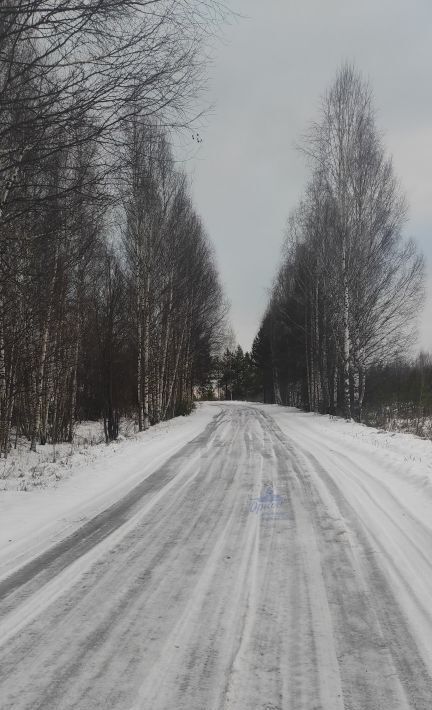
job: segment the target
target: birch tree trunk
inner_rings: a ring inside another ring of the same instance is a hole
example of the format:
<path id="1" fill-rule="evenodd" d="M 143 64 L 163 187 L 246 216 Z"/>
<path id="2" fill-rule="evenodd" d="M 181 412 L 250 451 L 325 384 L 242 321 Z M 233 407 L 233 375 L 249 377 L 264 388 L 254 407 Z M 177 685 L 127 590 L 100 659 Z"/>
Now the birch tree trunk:
<path id="1" fill-rule="evenodd" d="M 274 394 L 274 398 L 275 404 L 280 405 L 282 405 L 282 400 L 280 391 L 279 376 L 278 370 L 276 366 L 273 369 L 273 374 Z"/>
<path id="2" fill-rule="evenodd" d="M 184 338 L 186 330 L 187 324 L 186 319 L 181 333 L 180 342 L 178 343 L 176 356 L 175 361 L 174 369 L 172 375 L 170 384 L 168 390 L 168 395 L 163 414 L 163 419 L 165 419 L 172 400 L 175 384 L 176 384 L 178 368 L 182 351 Z"/>
<path id="3" fill-rule="evenodd" d="M 144 314 L 143 339 L 143 375 L 142 380 L 143 384 L 142 388 L 143 392 L 142 399 L 143 406 L 142 413 L 142 430 L 147 430 L 150 425 L 149 409 L 150 393 L 149 389 L 150 379 L 149 367 L 150 361 L 150 280 L 150 276 L 148 273 L 146 279 Z"/>
<path id="4" fill-rule="evenodd" d="M 72 369 L 70 402 L 69 411 L 69 424 L 68 439 L 69 443 L 73 444 L 74 432 L 75 414 L 77 397 L 78 371 L 80 338 L 81 332 L 81 316 L 78 312 L 76 336 L 74 348 Z"/>
<path id="5" fill-rule="evenodd" d="M 144 412 L 143 389 L 143 331 L 142 294 L 141 295 L 142 286 L 140 276 L 136 277 L 137 303 L 137 375 L 137 393 L 138 415 L 138 428 L 140 432 L 143 431 L 144 425 Z"/>
<path id="6" fill-rule="evenodd" d="M 343 334 L 343 385 L 344 407 L 344 415 L 346 420 L 351 420 L 350 376 L 350 330 L 349 317 L 350 313 L 349 288 L 347 270 L 346 237 L 344 236 L 342 248 L 342 269 L 343 291 L 343 316 L 342 320 Z"/>
<path id="7" fill-rule="evenodd" d="M 319 413 L 322 398 L 321 393 L 320 360 L 319 356 L 320 352 L 319 312 L 318 283 L 316 281 L 314 288 L 314 321 L 313 325 L 314 335 L 313 361 L 315 394 L 314 399 L 314 410 Z"/>
<path id="8" fill-rule="evenodd" d="M 7 426 L 7 415 L 6 417 L 7 401 L 6 372 L 5 351 L 4 328 L 4 303 L 3 296 L 1 296 L 0 301 L 0 458 L 3 453 L 6 458 L 7 448 L 6 434 Z"/>
<path id="9" fill-rule="evenodd" d="M 51 325 L 55 284 L 57 276 L 58 258 L 58 247 L 56 247 L 53 272 L 49 286 L 47 315 L 43 327 L 38 360 L 36 368 L 34 390 L 34 397 L 33 420 L 31 430 L 31 441 L 30 450 L 36 451 L 36 444 L 37 440 L 40 435 L 41 425 L 41 410 L 45 370 L 49 337 L 51 329 Z"/>
<path id="10" fill-rule="evenodd" d="M 305 305 L 304 332 L 305 336 L 304 341 L 305 354 L 306 374 L 306 381 L 308 397 L 308 405 L 309 411 L 312 411 L 312 384 L 311 379 L 310 356 L 310 339 L 308 333 L 307 302 Z"/>
<path id="11" fill-rule="evenodd" d="M 171 320 L 173 300 L 173 272 L 171 271 L 166 323 L 165 332 L 162 349 L 162 359 L 160 371 L 160 376 L 158 384 L 158 397 L 156 413 L 156 421 L 160 421 L 162 414 L 164 401 L 163 401 L 166 388 L 166 375 L 168 354 L 169 342 L 171 331 Z"/>

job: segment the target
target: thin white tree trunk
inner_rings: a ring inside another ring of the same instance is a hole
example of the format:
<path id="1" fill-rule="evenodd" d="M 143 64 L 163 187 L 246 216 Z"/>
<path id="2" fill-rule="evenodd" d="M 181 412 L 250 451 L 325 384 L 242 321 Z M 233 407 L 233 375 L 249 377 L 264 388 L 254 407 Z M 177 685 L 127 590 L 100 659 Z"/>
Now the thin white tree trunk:
<path id="1" fill-rule="evenodd" d="M 350 313 L 349 290 L 347 271 L 346 241 L 344 236 L 342 251 L 342 269 L 343 291 L 343 370 L 344 404 L 344 413 L 346 421 L 351 419 L 350 379 L 350 332 L 349 317 Z"/>
<path id="2" fill-rule="evenodd" d="M 138 415 L 138 426 L 140 433 L 143 429 L 144 425 L 144 413 L 143 390 L 143 353 L 142 320 L 143 316 L 142 311 L 142 296 L 141 291 L 142 287 L 139 276 L 136 283 L 137 293 L 137 363 L 137 393 Z"/>
<path id="3" fill-rule="evenodd" d="M 53 272 L 49 289 L 47 314 L 43 328 L 38 362 L 36 368 L 36 372 L 34 388 L 34 397 L 33 420 L 31 430 L 31 442 L 30 449 L 36 452 L 36 443 L 40 433 L 41 423 L 41 411 L 43 388 L 48 346 L 49 336 L 51 329 L 51 324 L 55 283 L 57 275 L 58 257 L 58 248 L 56 248 Z"/>
<path id="4" fill-rule="evenodd" d="M 68 437 L 69 443 L 73 442 L 74 431 L 75 413 L 77 397 L 77 384 L 78 380 L 77 375 L 78 371 L 79 353 L 80 333 L 81 329 L 80 318 L 80 314 L 78 314 L 77 323 L 77 328 L 73 359 L 71 383 L 71 391 L 69 413 L 69 426 Z"/>
<path id="5" fill-rule="evenodd" d="M 157 421 L 161 419 L 163 408 L 163 399 L 166 388 L 166 377 L 169 341 L 171 330 L 171 319 L 173 296 L 173 275 L 171 271 L 170 282 L 169 297 L 168 304 L 165 334 L 163 345 L 161 369 L 160 370 L 160 379 L 158 385 Z"/>
<path id="6" fill-rule="evenodd" d="M 181 354 L 187 325 L 185 321 L 181 335 L 180 342 L 178 345 L 176 357 L 175 364 L 171 380 L 168 391 L 167 401 L 166 402 L 163 413 L 163 419 L 165 419 L 173 396 L 175 383 L 176 383 L 178 368 Z"/>
<path id="7" fill-rule="evenodd" d="M 150 291 L 150 277 L 147 273 L 146 282 L 144 312 L 143 339 L 143 367 L 142 388 L 143 392 L 142 397 L 143 404 L 142 421 L 142 426 L 143 430 L 147 430 L 150 425 L 149 406 L 150 396 L 149 387 L 150 379 L 149 374 L 150 352 L 150 301 L 149 297 Z"/>
<path id="8" fill-rule="evenodd" d="M 6 439 L 7 420 L 6 413 L 7 406 L 6 387 L 6 372 L 5 351 L 4 328 L 4 304 L 3 297 L 1 297 L 0 302 L 0 457 L 3 452 L 6 455 L 7 444 Z"/>
<path id="9" fill-rule="evenodd" d="M 275 404 L 280 405 L 282 404 L 282 400 L 280 391 L 279 378 L 277 367 L 273 366 L 273 376 L 274 396 Z"/>

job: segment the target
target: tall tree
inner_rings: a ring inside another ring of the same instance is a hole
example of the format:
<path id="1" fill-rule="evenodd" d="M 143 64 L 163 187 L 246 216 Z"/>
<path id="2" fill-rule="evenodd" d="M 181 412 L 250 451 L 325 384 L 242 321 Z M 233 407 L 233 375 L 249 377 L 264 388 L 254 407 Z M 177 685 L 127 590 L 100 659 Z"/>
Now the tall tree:
<path id="1" fill-rule="evenodd" d="M 406 202 L 394 173 L 391 160 L 386 157 L 380 134 L 376 126 L 370 88 L 352 66 L 346 65 L 340 69 L 333 85 L 323 98 L 320 117 L 307 134 L 304 149 L 310 161 L 312 173 L 304 198 L 290 221 L 284 260 L 273 290 L 270 323 L 278 318 L 277 332 L 281 323 L 287 324 L 292 339 L 288 347 L 293 353 L 298 337 L 303 341 L 307 397 L 306 404 L 313 411 L 334 411 L 342 408 L 346 418 L 361 419 L 368 368 L 403 351 L 412 338 L 414 317 L 422 301 L 423 259 L 418 254 L 414 243 L 403 236 L 406 213 Z M 276 363 L 277 356 L 272 352 L 272 362 Z M 273 375 L 274 387 L 279 383 Z"/>

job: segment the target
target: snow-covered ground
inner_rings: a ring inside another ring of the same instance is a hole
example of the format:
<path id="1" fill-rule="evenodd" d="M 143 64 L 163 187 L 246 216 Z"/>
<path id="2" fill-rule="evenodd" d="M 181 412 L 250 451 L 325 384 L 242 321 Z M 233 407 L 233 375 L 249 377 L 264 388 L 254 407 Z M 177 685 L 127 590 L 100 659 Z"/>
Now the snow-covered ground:
<path id="1" fill-rule="evenodd" d="M 413 434 L 398 432 L 391 432 L 351 422 L 347 422 L 341 418 L 302 412 L 294 408 L 271 405 L 258 405 L 272 416 L 286 434 L 298 432 L 297 426 L 311 437 L 318 438 L 321 444 L 334 448 L 342 453 L 361 457 L 368 456 L 373 469 L 379 461 L 379 466 L 395 476 L 395 481 L 409 483 L 411 487 L 422 494 L 432 498 L 432 441 L 418 437 Z"/>
<path id="2" fill-rule="evenodd" d="M 28 443 L 24 443 L 5 460 L 0 460 L 0 468 L 3 472 L 0 482 L 0 578 L 58 540 L 70 534 L 84 523 L 125 494 L 203 430 L 215 415 L 215 408 L 200 402 L 190 417 L 181 417 L 159 424 L 140 434 L 134 434 L 131 425 L 122 431 L 120 440 L 107 446 L 104 442 L 102 426 L 96 422 L 88 422 L 78 426 L 74 445 L 39 446 L 37 453 L 28 451 Z"/>
<path id="3" fill-rule="evenodd" d="M 8 544 L 21 551 L 20 559 L 3 552 L 3 580 L 0 573 L 0 694 L 2 710 L 310 710 L 432 710 L 432 443 L 412 436 L 388 433 L 283 407 L 238 403 L 205 404 L 192 416 L 145 434 L 134 442 L 122 441 L 115 450 L 105 447 L 93 464 L 76 471 L 54 489 L 1 493 L 11 507 L 0 509 L 3 535 L 15 527 L 22 539 Z M 90 517 L 110 504 L 110 508 L 95 519 Z M 44 524 L 50 535 L 34 532 Z"/>
<path id="4" fill-rule="evenodd" d="M 407 434 L 386 432 L 334 418 L 303 413 L 287 408 L 267 407 L 269 412 L 287 436 L 294 442 L 303 466 L 314 478 L 324 497 L 342 500 L 354 510 L 371 543 L 371 553 L 379 559 L 379 565 L 390 580 L 393 592 L 410 624 L 432 675 L 432 442 Z"/>
<path id="5" fill-rule="evenodd" d="M 101 446 L 105 440 L 102 421 L 88 421 L 76 424 L 73 444 L 65 443 L 38 445 L 36 452 L 30 451 L 29 443 L 27 439 L 23 437 L 16 440 L 6 459 L 0 459 L 0 491 L 20 491 L 27 492 L 36 488 L 43 489 L 57 486 L 64 479 L 74 475 L 81 466 L 93 463 L 101 454 L 103 450 Z M 123 419 L 118 442 L 126 438 L 135 438 L 136 428 L 133 421 Z"/>

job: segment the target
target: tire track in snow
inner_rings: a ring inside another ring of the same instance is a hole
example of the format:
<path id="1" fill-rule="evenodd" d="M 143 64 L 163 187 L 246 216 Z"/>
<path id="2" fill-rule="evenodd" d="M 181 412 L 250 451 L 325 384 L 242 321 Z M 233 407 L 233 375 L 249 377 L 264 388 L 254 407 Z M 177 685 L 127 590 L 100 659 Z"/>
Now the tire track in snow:
<path id="1" fill-rule="evenodd" d="M 75 532 L 30 561 L 12 574 L 0 580 L 0 616 L 7 614 L 24 599 L 29 597 L 81 557 L 105 540 L 133 517 L 141 509 L 143 500 L 158 493 L 166 488 L 168 493 L 170 483 L 174 480 L 182 466 L 189 463 L 195 450 L 200 450 L 211 437 L 220 415 L 217 415 L 201 434 L 174 455 L 163 465 L 130 491 L 129 493 L 114 504 L 90 520 Z"/>
<path id="2" fill-rule="evenodd" d="M 3 710 L 260 710 L 426 710 L 427 676 L 415 668 L 420 655 L 403 635 L 407 628 L 376 559 L 369 559 L 370 546 L 356 511 L 349 507 L 324 466 L 282 433 L 272 419 L 250 406 L 234 405 L 224 407 L 211 430 L 170 460 L 171 472 L 178 472 L 157 494 L 150 490 L 138 502 L 143 514 L 129 519 L 127 533 L 106 548 L 76 581 L 0 650 L 0 694 Z M 269 485 L 286 498 L 285 517 L 267 519 L 249 512 L 248 501 Z M 39 587 L 36 583 L 28 602 L 37 597 Z"/>
<path id="3" fill-rule="evenodd" d="M 312 509 L 316 515 L 317 539 L 321 541 L 322 559 L 334 621 L 334 626 L 340 649 L 338 654 L 346 706 L 352 710 L 412 708 L 416 710 L 430 710 L 432 699 L 432 679 L 421 656 L 406 619 L 400 608 L 382 568 L 382 560 L 375 559 L 374 548 L 379 542 L 376 538 L 372 547 L 370 533 L 366 530 L 357 510 L 345 498 L 334 477 L 325 466 L 340 470 L 342 476 L 351 476 L 355 463 L 351 461 L 349 467 L 341 465 L 342 456 L 337 452 L 330 452 L 324 443 L 311 436 L 314 449 L 320 451 L 320 461 L 309 449 L 307 428 L 303 437 L 298 437 L 298 432 L 293 433 L 293 438 L 287 437 L 281 430 L 278 434 L 297 462 L 299 477 L 305 488 L 305 495 L 312 501 Z M 334 536 L 335 525 L 329 510 L 329 504 L 325 505 L 316 487 L 317 479 L 324 485 L 331 498 L 333 517 L 339 518 L 346 533 L 346 544 L 340 535 Z M 334 551 L 336 545 L 343 552 L 336 555 Z"/>

